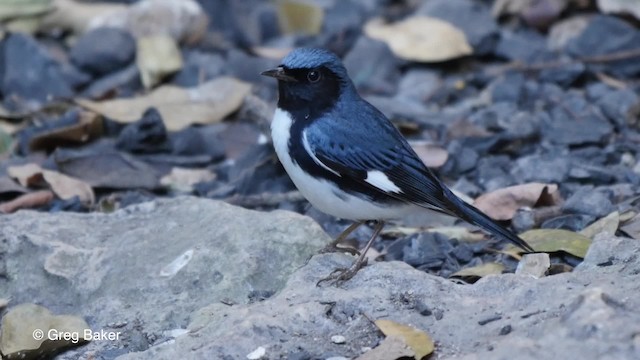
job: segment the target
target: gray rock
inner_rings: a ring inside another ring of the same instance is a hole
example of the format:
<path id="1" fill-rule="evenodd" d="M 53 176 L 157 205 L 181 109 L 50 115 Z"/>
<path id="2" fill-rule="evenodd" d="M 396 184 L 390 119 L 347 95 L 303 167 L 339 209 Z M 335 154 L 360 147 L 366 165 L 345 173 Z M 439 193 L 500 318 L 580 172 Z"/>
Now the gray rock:
<path id="1" fill-rule="evenodd" d="M 636 124 L 638 115 L 640 112 L 640 98 L 634 90 L 628 89 L 621 90 L 610 90 L 599 99 L 597 103 L 604 115 L 606 115 L 608 119 L 618 126 L 621 127 L 631 126 Z"/>
<path id="2" fill-rule="evenodd" d="M 39 44 L 30 36 L 19 33 L 13 33 L 3 40 L 0 58 L 0 86 L 5 105 L 12 110 L 34 110 L 54 99 L 71 97 L 73 93 L 70 85 L 61 70 L 60 64 Z"/>
<path id="3" fill-rule="evenodd" d="M 607 215 L 615 210 L 615 208 L 610 199 L 607 195 L 600 191 L 589 189 L 582 189 L 577 191 L 569 197 L 563 205 L 563 209 L 565 212 L 589 215 L 599 218 Z"/>
<path id="4" fill-rule="evenodd" d="M 591 57 L 636 49 L 640 47 L 640 32 L 636 27 L 617 17 L 601 15 L 597 15 L 592 18 L 582 32 L 574 38 L 568 41 L 566 48 L 567 52 L 575 57 Z M 640 62 L 635 58 L 630 58 L 617 61 L 612 61 L 601 64 L 593 64 L 590 68 L 594 71 L 605 71 L 612 74 L 616 77 L 623 77 L 632 76 L 640 73 Z"/>
<path id="5" fill-rule="evenodd" d="M 75 353 L 97 352 L 109 359 L 108 352 L 140 351 L 171 338 L 187 326 L 194 311 L 214 303 L 239 304 L 248 303 L 250 295 L 274 293 L 284 287 L 287 277 L 330 239 L 311 219 L 294 213 L 279 211 L 264 213 L 242 209 L 217 201 L 185 197 L 145 203 L 122 209 L 110 214 L 92 214 L 20 212 L 0 218 L 0 268 L 6 268 L 6 274 L 0 278 L 0 294 L 9 294 L 12 303 L 36 302 L 45 306 L 55 313 L 67 313 L 84 317 L 94 331 L 102 329 L 120 331 L 123 341 L 93 341 Z M 78 358 L 77 353 L 68 357 Z"/>
<path id="6" fill-rule="evenodd" d="M 336 266 L 348 266 L 353 259 L 344 255 L 330 254 L 313 257 L 309 263 L 294 274 L 280 293 L 265 301 L 249 305 L 229 306 L 213 304 L 194 313 L 187 333 L 176 338 L 174 342 L 152 347 L 146 351 L 120 356 L 118 360 L 193 358 L 244 358 L 260 346 L 264 347 L 269 358 L 290 358 L 305 354 L 307 358 L 328 358 L 332 356 L 351 358 L 359 356 L 362 348 L 375 348 L 383 337 L 370 320 L 383 318 L 410 325 L 427 332 L 438 344 L 435 355 L 443 359 L 531 359 L 544 348 L 545 357 L 594 359 L 618 359 L 636 359 L 640 353 L 633 336 L 640 331 L 640 315 L 634 310 L 640 306 L 640 300 L 630 295 L 640 291 L 635 275 L 640 269 L 640 261 L 635 254 L 640 250 L 640 243 L 630 239 L 600 236 L 596 238 L 583 263 L 572 272 L 535 279 L 525 276 L 506 274 L 486 277 L 472 285 L 462 285 L 417 271 L 405 264 L 394 262 L 376 263 L 365 268 L 354 278 L 340 287 L 316 287 L 315 282 Z M 340 333 L 346 340 L 344 344 L 334 344 L 330 337 Z M 477 323 L 484 319 L 496 317 L 496 313 L 501 314 L 496 321 Z"/>
<path id="7" fill-rule="evenodd" d="M 344 58 L 344 64 L 350 76 L 357 88 L 361 91 L 374 91 L 378 94 L 382 93 L 391 94 L 396 93 L 394 85 L 398 83 L 398 79 L 400 75 L 398 64 L 399 62 L 384 42 L 378 41 L 362 35 L 357 41 L 354 46 Z"/>
<path id="8" fill-rule="evenodd" d="M 113 27 L 100 27 L 89 31 L 82 35 L 70 50 L 70 55 L 72 62 L 82 69 L 98 76 L 106 74 L 122 68 L 131 63 L 135 57 L 136 49 L 136 43 L 132 35 L 127 31 Z"/>
<path id="9" fill-rule="evenodd" d="M 544 155 L 532 155 L 519 158 L 512 167 L 511 172 L 519 184 L 520 183 L 536 181 L 548 183 L 561 183 L 567 178 L 569 171 L 571 162 L 568 157 L 557 154 L 546 154 Z"/>
<path id="10" fill-rule="evenodd" d="M 512 61 L 519 61 L 527 63 L 533 63 L 539 60 L 546 51 L 546 42 L 545 37 L 532 30 L 515 32 L 504 30 L 500 34 L 500 38 L 496 46 L 495 52 L 497 56 Z"/>

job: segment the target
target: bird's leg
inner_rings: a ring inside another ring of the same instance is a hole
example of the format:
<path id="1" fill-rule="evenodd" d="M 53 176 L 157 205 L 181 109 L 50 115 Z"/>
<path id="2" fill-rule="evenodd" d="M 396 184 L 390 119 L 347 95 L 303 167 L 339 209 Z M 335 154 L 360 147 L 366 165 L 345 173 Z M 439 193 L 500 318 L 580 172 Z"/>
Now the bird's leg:
<path id="1" fill-rule="evenodd" d="M 380 233 L 385 225 L 384 221 L 377 221 L 374 231 L 370 239 L 363 250 L 360 255 L 350 268 L 339 268 L 335 270 L 328 276 L 318 281 L 316 285 L 318 286 L 322 283 L 326 281 L 333 281 L 333 284 L 338 284 L 342 282 L 346 281 L 352 278 L 366 263 L 366 254 L 369 249 L 372 245 L 374 241 Z"/>
<path id="2" fill-rule="evenodd" d="M 357 221 L 348 227 L 334 240 L 322 249 L 321 248 L 320 253 L 341 252 L 347 252 L 353 255 L 359 255 L 358 249 L 338 247 L 337 245 L 341 242 L 345 240 L 348 236 L 360 226 L 365 222 L 363 221 Z"/>

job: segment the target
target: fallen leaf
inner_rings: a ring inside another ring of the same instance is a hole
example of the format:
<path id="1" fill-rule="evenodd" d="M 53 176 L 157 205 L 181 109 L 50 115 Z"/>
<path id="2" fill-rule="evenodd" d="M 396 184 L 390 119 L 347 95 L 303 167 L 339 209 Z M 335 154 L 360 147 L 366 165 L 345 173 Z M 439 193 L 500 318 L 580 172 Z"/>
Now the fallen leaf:
<path id="1" fill-rule="evenodd" d="M 527 183 L 496 190 L 482 195 L 475 200 L 474 205 L 495 220 L 511 220 L 518 210 L 523 207 L 548 206 L 557 205 L 560 201 L 560 196 L 558 190 L 558 186 L 554 184 L 534 183 Z"/>
<path id="2" fill-rule="evenodd" d="M 108 14 L 113 13 L 122 18 L 129 6 L 122 4 L 116 4 L 104 2 L 90 3 L 74 0 L 53 0 L 53 5 L 54 11 L 48 14 L 43 20 L 41 26 L 41 30 L 46 31 L 56 29 L 61 29 L 71 31 L 77 34 L 82 34 L 88 29 L 91 21 L 98 16 L 104 16 Z"/>
<path id="3" fill-rule="evenodd" d="M 440 62 L 472 54 L 472 50 L 463 32 L 448 22 L 435 18 L 423 16 L 414 16 L 392 24 L 386 24 L 382 18 L 371 19 L 365 26 L 364 31 L 370 37 L 385 42 L 396 56 L 405 60 L 424 62 Z"/>
<path id="4" fill-rule="evenodd" d="M 160 184 L 164 186 L 173 188 L 179 191 L 186 192 L 192 191 L 194 185 L 198 183 L 212 181 L 216 179 L 216 174 L 207 169 L 193 169 L 174 167 L 171 172 L 160 179 Z"/>
<path id="5" fill-rule="evenodd" d="M 93 190 L 90 185 L 82 181 L 60 173 L 55 171 L 43 170 L 42 175 L 44 179 L 58 197 L 64 200 L 68 200 L 77 196 L 82 204 L 91 205 L 95 203 L 95 196 Z"/>
<path id="6" fill-rule="evenodd" d="M 436 168 L 440 167 L 445 164 L 448 158 L 448 152 L 440 146 L 427 142 L 423 141 L 421 142 L 412 142 L 411 145 L 413 149 L 422 161 L 427 167 Z"/>
<path id="7" fill-rule="evenodd" d="M 520 234 L 520 237 L 533 247 L 536 252 L 546 252 L 551 253 L 561 251 L 568 253 L 577 257 L 584 258 L 588 249 L 591 244 L 592 240 L 584 235 L 571 231 L 560 229 L 533 229 Z M 513 245 L 508 246 L 513 248 Z"/>
<path id="8" fill-rule="evenodd" d="M 162 86 L 145 95 L 132 98 L 116 99 L 98 102 L 85 99 L 76 99 L 77 103 L 83 107 L 104 115 L 109 118 L 122 123 L 130 123 L 138 120 L 148 108 L 155 107 L 160 113 L 169 131 L 177 131 L 194 124 L 206 124 L 218 122 L 237 110 L 241 105 L 245 97 L 251 91 L 251 85 L 237 79 L 228 77 L 219 77 L 197 87 L 191 88 L 185 88 L 169 85 Z"/>
<path id="9" fill-rule="evenodd" d="M 48 190 L 42 190 L 24 194 L 8 202 L 0 204 L 0 213 L 12 213 L 20 209 L 25 209 L 43 206 L 49 203 L 54 200 L 54 195 L 52 191 Z"/>
<path id="10" fill-rule="evenodd" d="M 433 341 L 428 334 L 418 329 L 389 320 L 383 319 L 375 320 L 375 324 L 386 337 L 396 337 L 400 339 L 412 350 L 413 350 L 415 359 L 419 360 L 432 353 L 434 349 L 434 345 Z"/>
<path id="11" fill-rule="evenodd" d="M 148 89 L 153 87 L 166 77 L 180 70 L 183 65 L 182 55 L 178 46 L 176 40 L 166 35 L 155 35 L 142 37 L 137 39 L 136 63 L 140 72 L 142 82 L 145 88 Z"/>
<path id="12" fill-rule="evenodd" d="M 416 353 L 400 338 L 393 336 L 385 338 L 379 345 L 356 358 L 356 360 L 387 360 L 391 359 L 414 358 Z"/>
<path id="13" fill-rule="evenodd" d="M 38 165 L 33 163 L 27 163 L 29 164 L 10 166 L 6 169 L 9 176 L 17 180 L 19 184 L 25 187 L 31 187 L 36 185 L 41 184 L 42 180 L 41 176 L 42 172 L 42 168 Z"/>
<path id="14" fill-rule="evenodd" d="M 634 0 L 597 0 L 597 5 L 601 12 L 609 14 L 609 13 L 618 14 L 629 14 L 633 15 L 636 19 L 640 19 L 640 1 Z"/>
<path id="15" fill-rule="evenodd" d="M 82 150 L 68 150 L 58 149 L 53 153 L 53 158 L 60 172 L 85 182 L 94 188 L 125 189 L 145 189 L 149 190 L 156 189 L 159 184 L 158 176 L 155 170 L 144 162 L 139 161 L 129 155 L 110 149 L 90 148 Z"/>
<path id="16" fill-rule="evenodd" d="M 533 253 L 529 254 L 524 254 L 517 266 L 515 273 L 521 275 L 525 275 L 530 276 L 535 278 L 539 278 L 545 276 L 550 267 L 550 259 L 549 254 L 545 253 Z"/>
<path id="17" fill-rule="evenodd" d="M 80 111 L 77 115 L 77 123 L 69 126 L 59 127 L 34 135 L 29 141 L 29 150 L 34 151 L 43 150 L 49 152 L 60 146 L 73 145 L 77 145 L 87 143 L 101 136 L 103 131 L 103 118 L 98 113 L 87 111 Z"/>
<path id="18" fill-rule="evenodd" d="M 251 47 L 251 51 L 256 55 L 260 57 L 275 60 L 280 60 L 285 57 L 285 56 L 294 49 L 287 47 L 287 48 L 260 46 Z"/>
<path id="19" fill-rule="evenodd" d="M 594 239 L 596 235 L 605 232 L 611 235 L 615 235 L 620 223 L 620 215 L 618 211 L 614 211 L 608 215 L 594 222 L 579 232 L 581 234 L 589 238 Z"/>
<path id="20" fill-rule="evenodd" d="M 36 0 L 6 1 L 0 1 L 0 20 L 2 23 L 2 28 L 14 32 L 20 32 L 33 33 L 37 31 L 40 25 L 41 19 L 49 12 L 53 10 L 51 0 Z"/>
<path id="21" fill-rule="evenodd" d="M 286 34 L 299 33 L 310 35 L 315 35 L 320 33 L 324 19 L 324 10 L 318 4 L 301 0 L 282 0 L 278 2 L 277 15 L 282 32 Z"/>
<path id="22" fill-rule="evenodd" d="M 505 268 L 503 264 L 493 262 L 489 262 L 480 265 L 464 268 L 450 275 L 450 277 L 463 279 L 465 281 L 471 283 L 475 282 L 481 278 L 490 275 L 501 274 Z"/>

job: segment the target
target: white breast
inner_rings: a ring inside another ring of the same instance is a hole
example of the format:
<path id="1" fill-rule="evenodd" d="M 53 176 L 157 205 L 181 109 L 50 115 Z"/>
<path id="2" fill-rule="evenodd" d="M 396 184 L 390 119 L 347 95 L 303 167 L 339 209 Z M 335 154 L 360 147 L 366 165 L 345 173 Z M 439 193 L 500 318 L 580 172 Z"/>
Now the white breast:
<path id="1" fill-rule="evenodd" d="M 417 209 L 413 206 L 399 207 L 389 207 L 381 206 L 343 192 L 331 182 L 324 180 L 319 180 L 305 173 L 291 158 L 288 150 L 290 135 L 290 129 L 293 121 L 289 113 L 277 108 L 271 126 L 273 144 L 277 154 L 286 171 L 298 189 L 313 206 L 326 213 L 340 218 L 354 220 L 383 220 L 400 218 Z"/>

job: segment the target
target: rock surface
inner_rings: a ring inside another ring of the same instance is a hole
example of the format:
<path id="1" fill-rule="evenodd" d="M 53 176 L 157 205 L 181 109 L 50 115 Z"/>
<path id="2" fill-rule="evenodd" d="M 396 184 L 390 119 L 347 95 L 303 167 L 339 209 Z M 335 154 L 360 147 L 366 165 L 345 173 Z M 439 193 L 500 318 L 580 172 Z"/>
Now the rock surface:
<path id="1" fill-rule="evenodd" d="M 279 211 L 264 213 L 247 210 L 216 201 L 185 197 L 144 203 L 109 214 L 89 214 L 21 212 L 0 218 L 0 294 L 8 294 L 11 300 L 8 307 L 26 302 L 35 302 L 45 306 L 54 313 L 78 315 L 84 318 L 94 331 L 104 330 L 122 332 L 121 341 L 95 341 L 61 357 L 77 358 L 78 354 L 97 353 L 100 357 L 110 359 L 129 351 L 140 351 L 169 339 L 190 323 L 189 318 L 194 311 L 213 303 L 245 303 L 270 296 L 283 287 L 289 275 L 330 240 L 328 236 L 310 219 L 294 213 Z M 23 335 L 31 338 L 31 332 Z"/>
<path id="2" fill-rule="evenodd" d="M 635 278 L 640 270 L 640 241 L 606 236 L 597 236 L 585 259 L 573 272 L 540 278 L 510 274 L 485 277 L 473 285 L 463 285 L 416 270 L 405 263 L 393 261 L 372 264 L 342 286 L 316 287 L 316 282 L 337 267 L 349 266 L 354 258 L 340 254 L 319 255 L 302 264 L 330 239 L 310 218 L 283 211 L 264 213 L 246 210 L 212 200 L 184 197 L 143 203 L 108 214 L 90 214 L 21 212 L 0 218 L 1 239 L 0 246 L 0 294 L 10 295 L 9 307 L 32 300 L 56 312 L 82 316 L 93 329 L 122 333 L 117 341 L 96 340 L 58 356 L 63 360 L 90 355 L 100 359 L 161 359 L 190 358 L 243 359 L 261 353 L 263 359 L 356 358 L 369 348 L 375 348 L 383 338 L 371 320 L 388 319 L 426 331 L 437 342 L 434 359 L 539 359 L 541 351 L 554 358 L 609 359 L 637 359 L 640 353 L 637 337 L 640 330 L 639 298 L 640 285 Z"/>

